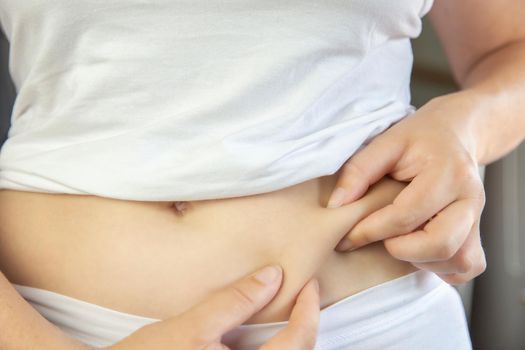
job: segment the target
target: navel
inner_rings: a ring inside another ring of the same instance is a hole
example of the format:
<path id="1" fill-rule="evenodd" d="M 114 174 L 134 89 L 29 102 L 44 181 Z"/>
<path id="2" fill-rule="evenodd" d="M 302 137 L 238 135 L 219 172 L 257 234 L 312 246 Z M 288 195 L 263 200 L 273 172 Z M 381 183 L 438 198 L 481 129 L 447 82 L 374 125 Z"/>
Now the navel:
<path id="1" fill-rule="evenodd" d="M 172 202 L 172 207 L 177 215 L 184 215 L 184 214 L 187 210 L 189 207 L 189 202 L 185 201 L 174 201 L 176 202 Z"/>

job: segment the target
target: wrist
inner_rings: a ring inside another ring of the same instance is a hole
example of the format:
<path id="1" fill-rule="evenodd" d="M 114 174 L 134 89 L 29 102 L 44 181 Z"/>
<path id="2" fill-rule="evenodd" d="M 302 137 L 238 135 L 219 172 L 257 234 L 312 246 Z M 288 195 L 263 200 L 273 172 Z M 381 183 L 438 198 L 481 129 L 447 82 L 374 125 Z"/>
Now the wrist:
<path id="1" fill-rule="evenodd" d="M 480 127 L 482 119 L 484 100 L 485 97 L 476 91 L 468 89 L 436 97 L 430 100 L 427 104 L 438 115 L 439 119 L 444 121 L 454 131 L 465 148 L 476 162 L 479 165 L 483 164 L 485 151 L 483 147 L 487 144 L 484 140 L 484 135 L 480 132 L 484 129 Z"/>

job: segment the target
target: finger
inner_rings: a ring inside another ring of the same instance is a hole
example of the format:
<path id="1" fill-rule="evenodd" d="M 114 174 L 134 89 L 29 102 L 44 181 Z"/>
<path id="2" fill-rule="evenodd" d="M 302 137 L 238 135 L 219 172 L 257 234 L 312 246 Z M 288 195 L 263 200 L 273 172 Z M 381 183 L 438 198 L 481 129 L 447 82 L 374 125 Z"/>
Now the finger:
<path id="1" fill-rule="evenodd" d="M 261 350 L 278 350 L 282 349 L 295 350 L 314 349 L 316 341 L 320 315 L 320 307 L 319 286 L 316 279 L 312 279 L 302 289 L 298 296 L 287 325 L 284 329 L 280 331 L 261 347 Z"/>
<path id="2" fill-rule="evenodd" d="M 343 251 L 351 247 L 354 249 L 378 241 L 412 232 L 458 197 L 458 187 L 453 184 L 454 179 L 450 172 L 440 167 L 438 172 L 435 168 L 421 172 L 399 193 L 392 203 L 370 214 L 350 230 L 346 237 L 349 242 L 338 245 L 337 250 Z"/>
<path id="3" fill-rule="evenodd" d="M 232 285 L 228 286 L 217 292 L 203 302 L 189 310 L 179 317 L 178 320 L 194 325 L 191 330 L 193 338 L 198 342 L 206 345 L 215 341 L 221 338 L 223 334 L 238 326 L 264 307 L 274 297 L 280 286 L 282 279 L 282 269 L 277 265 L 273 266 L 268 266 L 247 277 L 241 279 Z"/>
<path id="4" fill-rule="evenodd" d="M 384 240 L 385 247 L 390 254 L 397 259 L 407 261 L 414 263 L 445 261 L 451 259 L 457 252 L 464 243 L 467 238 L 476 219 L 474 211 L 476 206 L 473 203 L 473 199 L 463 199 L 454 202 L 448 206 L 425 225 L 423 229 L 404 235 Z"/>
<path id="5" fill-rule="evenodd" d="M 476 222 L 472 227 L 465 242 L 451 259 L 444 261 L 424 263 L 411 263 L 417 268 L 443 274 L 462 273 L 468 273 L 480 263 L 478 260 L 482 258 L 481 254 L 482 248 L 479 239 L 479 226 Z"/>
<path id="6" fill-rule="evenodd" d="M 358 199 L 367 191 L 368 187 L 376 182 L 390 171 L 399 160 L 404 152 L 404 143 L 393 139 L 389 134 L 381 134 L 374 138 L 371 142 L 351 156 L 341 167 L 339 176 L 330 199 L 326 208 L 335 208 L 352 202 Z"/>
<path id="7" fill-rule="evenodd" d="M 479 230 L 475 236 L 474 245 L 478 247 L 475 251 L 472 259 L 473 261 L 473 265 L 469 271 L 464 273 L 437 273 L 438 276 L 443 279 L 447 283 L 455 285 L 464 283 L 469 281 L 483 273 L 486 269 L 487 265 L 485 253 L 481 245 L 480 241 Z"/>
<path id="8" fill-rule="evenodd" d="M 215 342 L 215 343 L 210 344 L 206 346 L 203 350 L 231 350 L 230 348 L 225 345 L 224 345 L 219 342 Z"/>

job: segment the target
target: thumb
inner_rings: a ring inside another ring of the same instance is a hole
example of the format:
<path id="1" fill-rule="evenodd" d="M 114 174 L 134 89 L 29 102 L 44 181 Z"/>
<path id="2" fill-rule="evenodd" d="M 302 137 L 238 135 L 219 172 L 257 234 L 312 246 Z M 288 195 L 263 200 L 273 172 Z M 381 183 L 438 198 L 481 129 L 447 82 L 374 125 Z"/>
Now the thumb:
<path id="1" fill-rule="evenodd" d="M 193 325 L 192 330 L 200 340 L 207 344 L 221 338 L 223 334 L 240 325 L 270 302 L 279 289 L 282 279 L 282 269 L 279 265 L 265 266 L 251 275 L 243 278 L 215 293 L 202 302 L 181 315 L 183 322 L 188 322 Z"/>
<path id="2" fill-rule="evenodd" d="M 371 142 L 352 155 L 352 157 L 344 163 L 340 170 L 340 173 L 332 194 L 328 203 L 327 208 L 337 208 L 360 198 L 368 189 L 372 185 L 391 171 L 404 153 L 404 144 L 387 134 L 381 134 L 374 138 Z"/>
<path id="3" fill-rule="evenodd" d="M 296 350 L 314 349 L 318 332 L 320 317 L 320 298 L 318 281 L 312 278 L 301 290 L 297 298 L 288 322 L 287 326 L 271 338 L 260 350 L 281 349 Z"/>

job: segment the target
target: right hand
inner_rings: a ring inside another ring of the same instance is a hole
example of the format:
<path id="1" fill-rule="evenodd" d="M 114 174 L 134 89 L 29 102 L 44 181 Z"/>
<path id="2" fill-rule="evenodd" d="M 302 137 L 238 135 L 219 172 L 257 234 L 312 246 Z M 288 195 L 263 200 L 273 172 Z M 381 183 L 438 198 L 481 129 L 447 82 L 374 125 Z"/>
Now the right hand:
<path id="1" fill-rule="evenodd" d="M 221 337 L 230 330 L 240 325 L 270 302 L 279 289 L 282 281 L 282 269 L 276 265 L 273 269 L 275 276 L 271 276 L 272 267 L 267 267 L 220 290 L 199 304 L 178 316 L 146 325 L 115 344 L 103 349 L 110 350 L 141 350 L 146 349 L 171 350 L 175 349 L 186 350 L 202 349 L 207 350 L 224 350 L 229 349 L 221 341 Z M 316 279 L 311 279 L 302 289 L 298 296 L 287 325 L 261 347 L 261 350 L 275 350 L 279 349 L 296 350 L 313 349 L 316 342 L 320 311 L 320 305 L 318 283 Z M 257 274 L 261 272 L 267 272 L 266 276 Z"/>

